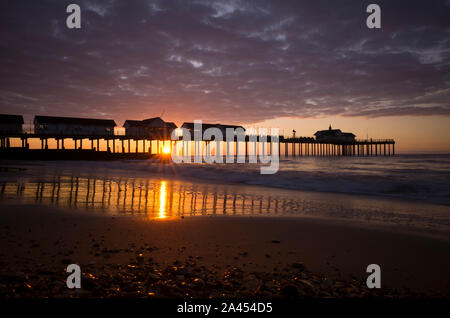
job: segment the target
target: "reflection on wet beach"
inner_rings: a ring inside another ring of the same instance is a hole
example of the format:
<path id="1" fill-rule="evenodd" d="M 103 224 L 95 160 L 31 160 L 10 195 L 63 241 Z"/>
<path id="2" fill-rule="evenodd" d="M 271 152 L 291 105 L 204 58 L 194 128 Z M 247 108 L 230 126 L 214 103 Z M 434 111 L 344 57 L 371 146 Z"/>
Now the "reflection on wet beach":
<path id="1" fill-rule="evenodd" d="M 233 186 L 226 186 L 211 184 L 194 184 L 175 181 L 148 179 L 104 179 L 74 176 L 57 176 L 54 181 L 36 182 L 0 182 L 0 198 L 18 198 L 24 203 L 47 204 L 71 208 L 88 210 L 107 211 L 124 214 L 148 216 L 154 218 L 162 218 L 178 216 L 184 216 L 226 214 L 250 215 L 255 214 L 293 214 L 300 210 L 299 203 L 292 199 L 243 193 L 238 193 L 232 190 Z"/>
<path id="2" fill-rule="evenodd" d="M 40 204 L 56 206 L 84 211 L 120 215 L 128 215 L 141 216 L 154 219 L 169 219 L 174 217 L 208 215 L 284 216 L 301 216 L 362 221 L 366 223 L 396 224 L 429 229 L 450 231 L 449 206 L 432 205 L 421 203 L 356 196 L 325 193 L 320 194 L 295 191 L 289 191 L 260 187 L 229 184 L 201 183 L 167 179 L 128 177 L 95 177 L 83 175 L 54 174 L 42 177 L 38 180 L 21 178 L 0 181 L 0 201 L 14 199 L 26 204 Z"/>

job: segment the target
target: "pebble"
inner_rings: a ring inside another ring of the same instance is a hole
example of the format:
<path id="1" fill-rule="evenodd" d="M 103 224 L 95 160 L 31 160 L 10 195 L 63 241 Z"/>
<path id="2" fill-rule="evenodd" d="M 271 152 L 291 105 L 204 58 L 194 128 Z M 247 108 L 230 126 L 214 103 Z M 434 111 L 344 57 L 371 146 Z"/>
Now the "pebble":
<path id="1" fill-rule="evenodd" d="M 305 265 L 302 263 L 293 263 L 292 266 L 295 270 L 296 269 L 300 271 L 304 271 L 305 269 Z"/>

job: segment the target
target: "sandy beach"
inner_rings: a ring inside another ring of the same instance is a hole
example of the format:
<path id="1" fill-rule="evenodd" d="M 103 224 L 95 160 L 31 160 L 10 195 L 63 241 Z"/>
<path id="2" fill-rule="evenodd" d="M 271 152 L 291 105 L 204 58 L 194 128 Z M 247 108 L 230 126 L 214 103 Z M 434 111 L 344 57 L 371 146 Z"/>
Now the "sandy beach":
<path id="1" fill-rule="evenodd" d="M 89 215 L 69 210 L 41 205 L 2 203 L 0 211 L 0 262 L 0 297 L 248 297 L 252 296 L 267 297 L 362 297 L 372 295 L 410 297 L 419 296 L 450 297 L 450 283 L 448 269 L 450 265 L 449 240 L 442 237 L 425 236 L 417 233 L 400 233 L 387 229 L 362 227 L 349 224 L 314 219 L 237 216 L 211 216 L 177 217 L 159 220 L 141 217 Z M 83 273 L 82 289 L 76 291 L 67 289 L 65 267 L 73 263 L 80 265 Z M 382 288 L 370 290 L 365 285 L 367 264 L 380 264 L 382 272 Z"/>

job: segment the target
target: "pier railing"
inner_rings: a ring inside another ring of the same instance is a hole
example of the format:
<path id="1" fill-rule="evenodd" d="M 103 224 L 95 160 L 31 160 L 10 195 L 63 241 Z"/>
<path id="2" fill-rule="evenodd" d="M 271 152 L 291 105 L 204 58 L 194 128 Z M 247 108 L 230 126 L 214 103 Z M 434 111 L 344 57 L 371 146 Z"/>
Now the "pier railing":
<path id="1" fill-rule="evenodd" d="M 366 139 L 350 141 L 340 140 L 317 140 L 312 137 L 292 137 L 280 136 L 276 138 L 268 136 L 263 140 L 254 135 L 246 135 L 242 140 L 236 139 L 232 141 L 204 140 L 199 143 L 206 143 L 206 149 L 212 149 L 211 144 L 225 143 L 227 149 L 234 148 L 234 153 L 240 155 L 240 151 L 247 156 L 253 151 L 261 151 L 267 154 L 277 152 L 281 156 L 360 156 L 395 155 L 395 139 Z M 102 141 L 103 147 L 107 152 L 116 153 L 134 152 L 159 154 L 165 146 L 171 148 L 181 141 L 184 148 L 186 143 L 179 140 L 170 140 L 170 136 L 134 136 L 126 135 L 124 130 L 117 130 L 110 134 L 95 135 L 89 134 L 80 135 L 74 134 L 37 134 L 33 132 L 13 133 L 0 133 L 0 148 L 5 149 L 15 148 L 30 149 L 29 140 L 40 140 L 40 150 L 49 150 L 49 140 L 56 144 L 55 150 L 65 150 L 64 140 L 70 139 L 74 145 L 71 150 L 90 150 L 96 152 L 101 150 L 100 140 Z M 17 147 L 11 147 L 11 139 L 21 140 L 21 145 Z M 86 140 L 89 141 L 86 147 Z M 192 139 L 191 142 L 197 142 Z"/>
<path id="2" fill-rule="evenodd" d="M 355 142 L 358 143 L 395 143 L 395 140 L 393 139 L 356 139 Z"/>

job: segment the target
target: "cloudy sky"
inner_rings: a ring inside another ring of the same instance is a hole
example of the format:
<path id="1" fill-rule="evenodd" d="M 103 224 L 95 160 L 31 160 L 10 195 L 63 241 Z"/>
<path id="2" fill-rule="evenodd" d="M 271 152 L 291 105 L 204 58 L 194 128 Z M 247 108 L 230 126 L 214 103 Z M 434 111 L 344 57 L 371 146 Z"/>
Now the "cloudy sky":
<path id="1" fill-rule="evenodd" d="M 199 0 L 160 1 L 146 0 L 126 1 L 122 0 L 84 1 L 41 0 L 37 1 L 5 0 L 0 3 L 0 109 L 2 113 L 39 114 L 88 117 L 113 118 L 120 124 L 126 119 L 140 119 L 164 114 L 164 118 L 178 122 L 200 119 L 206 121 L 249 124 L 283 118 L 326 118 L 332 116 L 380 118 L 394 116 L 440 116 L 448 119 L 450 112 L 450 1 L 319 1 L 279 1 Z M 382 8 L 382 28 L 378 30 L 366 28 L 366 5 L 377 2 Z M 66 24 L 66 5 L 76 2 L 82 8 L 81 29 L 67 29 Z"/>

